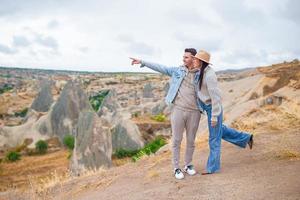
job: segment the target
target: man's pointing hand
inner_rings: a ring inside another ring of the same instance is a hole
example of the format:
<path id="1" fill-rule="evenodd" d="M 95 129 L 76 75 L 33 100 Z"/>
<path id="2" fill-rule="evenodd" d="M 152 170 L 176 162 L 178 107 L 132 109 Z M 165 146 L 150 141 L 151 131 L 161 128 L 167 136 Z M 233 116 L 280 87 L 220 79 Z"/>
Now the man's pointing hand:
<path id="1" fill-rule="evenodd" d="M 141 60 L 134 58 L 130 57 L 131 61 L 132 59 L 131 65 L 137 64 L 141 64 Z"/>

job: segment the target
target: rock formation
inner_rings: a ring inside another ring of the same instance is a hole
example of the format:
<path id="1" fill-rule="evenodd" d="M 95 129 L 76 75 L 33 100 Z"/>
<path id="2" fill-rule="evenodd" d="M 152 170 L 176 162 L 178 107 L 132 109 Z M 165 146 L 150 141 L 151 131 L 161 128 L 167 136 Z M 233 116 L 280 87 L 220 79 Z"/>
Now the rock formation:
<path id="1" fill-rule="evenodd" d="M 105 120 L 98 117 L 95 112 L 88 111 L 84 111 L 80 113 L 78 122 L 77 129 L 75 136 L 75 145 L 72 156 L 71 163 L 71 169 L 75 174 L 79 174 L 86 170 L 95 170 L 101 167 L 110 167 L 112 164 L 111 160 L 112 152 L 112 143 L 111 137 L 110 126 Z"/>

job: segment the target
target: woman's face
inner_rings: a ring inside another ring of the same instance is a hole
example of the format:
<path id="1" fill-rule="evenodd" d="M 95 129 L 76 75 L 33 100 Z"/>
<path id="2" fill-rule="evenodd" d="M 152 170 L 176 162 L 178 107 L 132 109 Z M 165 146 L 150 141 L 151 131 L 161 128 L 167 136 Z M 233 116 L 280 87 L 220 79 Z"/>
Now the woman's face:
<path id="1" fill-rule="evenodd" d="M 196 68 L 200 68 L 202 65 L 202 61 L 194 57 L 193 60 L 193 67 Z"/>

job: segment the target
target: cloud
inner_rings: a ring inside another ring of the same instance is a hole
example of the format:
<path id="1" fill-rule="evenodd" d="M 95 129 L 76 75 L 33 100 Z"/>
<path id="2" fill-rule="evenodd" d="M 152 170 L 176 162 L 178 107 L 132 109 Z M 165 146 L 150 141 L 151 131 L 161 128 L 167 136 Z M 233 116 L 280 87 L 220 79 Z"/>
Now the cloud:
<path id="1" fill-rule="evenodd" d="M 176 8 L 169 11 L 168 10 L 167 16 L 169 19 L 174 21 L 177 22 L 190 25 L 190 24 L 195 25 L 207 24 L 209 21 L 210 20 L 206 18 L 204 14 L 201 14 L 200 10 L 194 10 L 189 7 L 187 8 Z"/>
<path id="2" fill-rule="evenodd" d="M 58 49 L 58 43 L 56 39 L 50 36 L 44 36 L 40 34 L 36 34 L 36 36 L 35 41 L 39 44 L 43 46 L 51 49 L 56 50 Z"/>
<path id="3" fill-rule="evenodd" d="M 155 49 L 154 47 L 143 42 L 136 41 L 136 40 L 129 35 L 123 34 L 121 35 L 119 35 L 118 38 L 119 41 L 126 44 L 126 47 L 128 51 L 134 54 L 147 55 L 152 55 L 155 53 Z"/>
<path id="4" fill-rule="evenodd" d="M 76 0 L 46 0 L 42 1 L 34 0 L 0 0 L 0 21 L 1 25 L 0 50 L 0 65 L 39 67 L 64 68 L 69 69 L 86 70 L 109 71 L 138 71 L 143 69 L 130 68 L 129 55 L 166 64 L 181 64 L 182 52 L 185 47 L 194 47 L 198 49 L 205 49 L 211 52 L 212 60 L 215 68 L 232 67 L 244 67 L 269 64 L 276 62 L 300 57 L 300 47 L 297 43 L 300 33 L 300 12 L 298 12 L 299 1 L 293 0 L 245 0 L 237 1 L 225 0 L 221 1 L 213 0 L 184 0 L 173 1 L 169 0 L 161 1 L 157 0 L 149 1 L 113 0 L 115 1 L 93 0 L 84 1 Z M 118 52 L 118 60 L 113 56 Z"/>
<path id="5" fill-rule="evenodd" d="M 49 29 L 53 29 L 58 28 L 59 24 L 60 23 L 56 20 L 52 20 L 48 22 L 50 23 L 47 24 L 47 26 Z"/>
<path id="6" fill-rule="evenodd" d="M 87 53 L 89 50 L 89 48 L 85 46 L 83 47 L 78 48 L 78 50 L 82 53 Z"/>
<path id="7" fill-rule="evenodd" d="M 4 17 L 8 19 L 20 20 L 20 17 L 24 19 L 33 17 L 48 16 L 54 16 L 62 14 L 69 15 L 77 14 L 78 15 L 85 13 L 89 14 L 90 13 L 100 12 L 103 13 L 108 12 L 112 5 L 117 4 L 118 6 L 118 0 L 112 2 L 103 0 L 90 0 L 84 3 L 80 0 L 45 0 L 41 1 L 37 0 L 29 0 L 25 1 L 21 0 L 0 0 L 0 17 Z"/>
<path id="8" fill-rule="evenodd" d="M 14 54 L 18 53 L 17 52 L 17 50 L 9 47 L 10 46 L 8 46 L 1 44 L 0 45 L 0 53 L 5 54 L 11 54 L 9 55 Z"/>
<path id="9" fill-rule="evenodd" d="M 57 8 L 59 5 L 57 0 L 49 1 L 51 0 L 46 0 L 42 2 L 41 1 L 33 0 L 24 1 L 20 0 L 10 1 L 12 0 L 1 0 L 0 15 L 0 16 L 4 17 L 11 16 L 23 16 L 41 14 L 54 8 Z"/>
<path id="10" fill-rule="evenodd" d="M 232 67 L 237 66 L 241 67 L 245 67 L 245 65 L 255 66 L 255 65 L 260 63 L 267 59 L 268 55 L 269 54 L 265 51 L 258 49 L 254 49 L 248 50 L 250 49 L 244 49 L 240 48 L 240 49 L 231 50 L 221 53 L 220 58 L 223 62 Z"/>
<path id="11" fill-rule="evenodd" d="M 129 44 L 128 49 L 132 52 L 137 54 L 146 55 L 153 55 L 155 51 L 155 49 L 151 46 L 142 42 L 133 42 Z"/>
<path id="12" fill-rule="evenodd" d="M 210 52 L 218 51 L 222 43 L 222 41 L 220 38 L 216 37 L 207 36 L 203 34 L 196 34 L 180 32 L 176 32 L 175 31 L 174 36 L 176 39 L 177 40 L 183 44 L 182 46 L 183 48 L 188 47 L 193 47 L 199 50 L 200 49 L 204 49 Z"/>
<path id="13" fill-rule="evenodd" d="M 13 36 L 13 46 L 20 47 L 18 46 L 22 46 L 25 47 L 30 45 L 31 43 L 26 37 L 21 35 L 16 35 L 18 36 Z"/>
<path id="14" fill-rule="evenodd" d="M 294 22 L 299 26 L 300 24 L 300 14 L 299 10 L 300 6 L 300 2 L 296 0 L 289 0 L 287 3 L 287 4 L 282 14 L 283 14 L 283 16 L 290 20 Z"/>
<path id="15" fill-rule="evenodd" d="M 229 25 L 238 27 L 242 26 L 243 27 L 247 26 L 256 27 L 262 24 L 266 18 L 265 14 L 259 9 L 258 8 L 249 6 L 246 2 L 247 1 L 234 1 L 226 0 L 220 1 L 214 0 L 212 4 L 212 6 L 217 14 L 218 14 L 223 21 L 224 22 Z"/>

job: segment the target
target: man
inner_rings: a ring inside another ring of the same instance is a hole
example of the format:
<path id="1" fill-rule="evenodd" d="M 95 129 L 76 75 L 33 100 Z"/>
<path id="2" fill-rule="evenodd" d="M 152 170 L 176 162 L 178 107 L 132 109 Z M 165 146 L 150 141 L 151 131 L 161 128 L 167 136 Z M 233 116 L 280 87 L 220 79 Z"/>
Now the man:
<path id="1" fill-rule="evenodd" d="M 199 69 L 193 68 L 193 56 L 195 56 L 197 52 L 195 48 L 188 48 L 184 50 L 183 61 L 184 65 L 177 67 L 167 67 L 163 65 L 132 58 L 132 65 L 137 64 L 141 64 L 141 67 L 147 67 L 153 70 L 169 76 L 171 77 L 169 90 L 165 100 L 168 105 L 172 104 L 171 115 L 172 141 L 172 150 L 173 156 L 172 161 L 174 169 L 174 174 L 176 179 L 183 179 L 184 175 L 179 165 L 180 159 L 180 147 L 184 130 L 186 131 L 186 141 L 185 164 L 183 171 L 190 175 L 195 175 L 196 172 L 192 163 L 193 154 L 195 146 L 195 139 L 200 119 L 201 113 L 197 104 L 196 95 L 195 74 L 199 73 Z"/>

